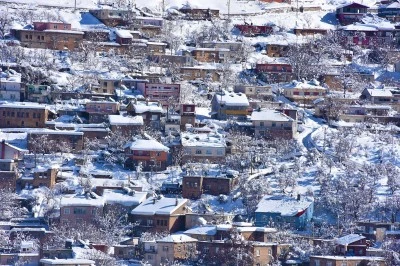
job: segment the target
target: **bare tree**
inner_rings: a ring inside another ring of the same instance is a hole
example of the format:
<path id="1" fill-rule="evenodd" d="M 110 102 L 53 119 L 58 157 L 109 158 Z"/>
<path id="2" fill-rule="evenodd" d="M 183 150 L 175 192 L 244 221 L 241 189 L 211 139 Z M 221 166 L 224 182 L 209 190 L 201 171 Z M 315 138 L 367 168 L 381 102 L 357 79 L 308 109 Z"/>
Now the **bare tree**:
<path id="1" fill-rule="evenodd" d="M 2 11 L 0 11 L 0 38 L 4 38 L 4 37 L 6 33 L 9 29 L 11 25 L 12 21 L 10 14 L 10 13 L 7 8 L 6 10 Z"/>

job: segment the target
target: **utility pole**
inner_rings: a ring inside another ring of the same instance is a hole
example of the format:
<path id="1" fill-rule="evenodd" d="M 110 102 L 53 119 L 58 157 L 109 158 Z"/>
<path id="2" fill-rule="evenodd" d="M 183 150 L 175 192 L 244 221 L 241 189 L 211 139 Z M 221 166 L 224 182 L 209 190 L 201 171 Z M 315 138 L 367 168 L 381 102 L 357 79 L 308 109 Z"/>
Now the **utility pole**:
<path id="1" fill-rule="evenodd" d="M 227 0 L 228 16 L 228 21 L 230 18 L 230 0 Z"/>

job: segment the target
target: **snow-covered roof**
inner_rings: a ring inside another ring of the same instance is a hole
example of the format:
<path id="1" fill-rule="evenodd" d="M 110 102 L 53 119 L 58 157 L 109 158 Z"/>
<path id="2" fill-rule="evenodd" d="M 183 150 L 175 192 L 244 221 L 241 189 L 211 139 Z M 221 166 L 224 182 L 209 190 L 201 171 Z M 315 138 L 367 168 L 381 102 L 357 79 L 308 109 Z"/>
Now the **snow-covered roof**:
<path id="1" fill-rule="evenodd" d="M 292 118 L 286 115 L 281 112 L 275 110 L 267 109 L 262 109 L 260 110 L 255 110 L 252 112 L 251 119 L 253 121 L 277 121 L 282 122 L 280 121 L 289 122 L 294 121 Z"/>
<path id="2" fill-rule="evenodd" d="M 243 106 L 247 107 L 249 106 L 249 102 L 246 95 L 243 93 L 239 93 L 231 92 L 223 90 L 223 91 L 215 93 L 214 97 L 215 97 L 218 103 L 222 104 L 222 103 L 228 106 Z"/>
<path id="3" fill-rule="evenodd" d="M 342 261 L 350 261 L 354 260 L 359 261 L 368 261 L 366 260 L 373 261 L 382 261 L 386 260 L 382 257 L 366 256 L 330 256 L 324 255 L 322 256 L 313 256 L 311 257 L 317 258 L 333 260 Z"/>
<path id="4" fill-rule="evenodd" d="M 276 233 L 277 231 L 277 229 L 276 228 L 260 227 L 247 226 L 243 227 L 237 227 L 238 232 L 251 232 L 255 231 L 257 232 L 272 233 Z"/>
<path id="5" fill-rule="evenodd" d="M 337 9 L 352 5 L 354 4 L 366 7 L 367 8 L 368 8 L 370 7 L 363 4 L 359 3 L 355 1 L 347 3 L 337 6 Z"/>
<path id="6" fill-rule="evenodd" d="M 367 238 L 361 235 L 355 234 L 350 234 L 336 239 L 335 242 L 338 245 L 348 245 L 357 241 Z"/>
<path id="7" fill-rule="evenodd" d="M 170 215 L 176 210 L 186 204 L 188 200 L 186 199 L 167 198 L 163 197 L 158 198 L 150 197 L 134 209 L 131 212 L 132 215 Z"/>
<path id="8" fill-rule="evenodd" d="M 137 103 L 133 103 L 134 108 L 136 113 L 143 113 L 147 112 L 160 113 L 163 111 L 162 108 L 158 102 L 153 102 L 145 101 L 147 102 L 138 101 Z"/>
<path id="9" fill-rule="evenodd" d="M 134 116 L 134 117 L 118 115 L 109 115 L 109 121 L 110 125 L 134 125 L 141 126 L 144 124 L 142 116 Z"/>
<path id="10" fill-rule="evenodd" d="M 313 198 L 307 197 L 302 197 L 298 200 L 292 197 L 284 196 L 271 196 L 267 195 L 260 201 L 255 212 L 262 213 L 277 213 L 283 216 L 294 216 L 305 211 L 313 202 Z"/>
<path id="11" fill-rule="evenodd" d="M 52 106 L 31 102 L 13 102 L 1 101 L 0 103 L 0 107 L 13 108 L 17 108 L 36 109 L 43 109 L 52 110 L 51 107 Z"/>
<path id="12" fill-rule="evenodd" d="M 184 234 L 193 235 L 205 235 L 212 236 L 216 234 L 217 233 L 217 229 L 216 226 L 203 226 L 199 227 L 195 227 L 188 230 L 184 231 Z"/>
<path id="13" fill-rule="evenodd" d="M 82 132 L 80 132 L 68 130 L 60 130 L 42 129 L 29 129 L 28 134 L 35 134 L 52 135 L 71 135 L 82 136 L 85 134 Z"/>
<path id="14" fill-rule="evenodd" d="M 47 32 L 58 33 L 73 34 L 77 34 L 82 35 L 85 33 L 81 31 L 69 30 L 57 30 L 51 29 L 47 29 L 43 31 Z"/>
<path id="15" fill-rule="evenodd" d="M 367 89 L 368 93 L 373 97 L 392 97 L 393 95 L 391 91 L 390 90 L 380 89 Z"/>
<path id="16" fill-rule="evenodd" d="M 311 80 L 313 81 L 302 81 L 304 82 L 297 81 L 293 81 L 290 83 L 286 84 L 282 86 L 282 89 L 286 90 L 295 89 L 312 89 L 325 90 L 327 89 L 319 85 L 319 82 L 315 80 Z"/>
<path id="17" fill-rule="evenodd" d="M 117 29 L 116 28 L 115 32 L 118 37 L 122 38 L 126 38 L 133 39 L 133 37 L 130 31 L 129 30 Z"/>
<path id="18" fill-rule="evenodd" d="M 197 242 L 198 240 L 187 235 L 183 234 L 172 234 L 168 236 L 167 236 L 156 241 L 157 242 L 163 242 L 178 243 L 193 242 Z"/>
<path id="19" fill-rule="evenodd" d="M 111 204 L 120 204 L 124 206 L 136 206 L 143 202 L 146 198 L 147 194 L 147 192 L 136 192 L 132 194 L 129 194 L 125 193 L 125 191 L 109 189 L 105 189 L 103 193 L 103 199 L 104 197 L 106 203 Z"/>
<path id="20" fill-rule="evenodd" d="M 124 148 L 128 148 L 132 150 L 143 151 L 163 151 L 168 152 L 169 150 L 170 149 L 157 141 L 153 139 L 137 139 L 131 142 L 130 142 L 124 146 Z"/>
<path id="21" fill-rule="evenodd" d="M 41 264 L 60 265 L 95 265 L 95 261 L 87 259 L 41 259 L 40 262 Z"/>
<path id="22" fill-rule="evenodd" d="M 204 48 L 196 47 L 198 48 L 194 48 L 193 51 L 207 51 L 214 52 L 212 51 L 217 52 L 229 52 L 230 50 L 231 49 L 223 48 Z"/>
<path id="23" fill-rule="evenodd" d="M 96 195 L 95 197 L 88 196 L 82 195 L 75 195 L 73 196 L 64 196 L 61 198 L 60 205 L 61 207 L 68 206 L 88 206 L 99 207 L 103 207 L 105 203 L 104 199 Z M 94 195 L 94 192 L 90 194 Z"/>
<path id="24" fill-rule="evenodd" d="M 396 9 L 400 9 L 400 3 L 398 2 L 394 2 L 390 4 L 385 7 L 385 8 Z"/>
<path id="25" fill-rule="evenodd" d="M 181 134 L 181 138 L 182 146 L 185 147 L 190 147 L 188 146 L 195 147 L 226 147 L 226 141 L 224 136 L 218 133 L 208 133 L 210 134 L 198 133 L 199 134 L 188 132 L 182 132 Z"/>

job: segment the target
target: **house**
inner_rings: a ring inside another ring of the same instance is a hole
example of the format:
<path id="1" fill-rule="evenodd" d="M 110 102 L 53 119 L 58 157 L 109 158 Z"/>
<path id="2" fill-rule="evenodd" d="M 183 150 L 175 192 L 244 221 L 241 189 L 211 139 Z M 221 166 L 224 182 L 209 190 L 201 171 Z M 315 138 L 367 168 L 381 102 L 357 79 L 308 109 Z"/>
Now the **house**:
<path id="1" fill-rule="evenodd" d="M 38 166 L 32 170 L 33 179 L 31 185 L 35 188 L 42 187 L 53 188 L 56 183 L 56 179 L 59 169 L 55 167 L 44 167 Z"/>
<path id="2" fill-rule="evenodd" d="M 111 115 L 115 115 L 118 114 L 120 109 L 120 105 L 118 102 L 110 101 L 88 101 L 85 106 L 86 112 L 88 115 L 89 119 L 89 123 L 98 123 L 107 122 L 109 117 L 107 116 Z"/>
<path id="3" fill-rule="evenodd" d="M 377 25 L 371 24 L 353 23 L 355 24 L 347 25 L 342 27 L 337 30 L 337 34 L 340 39 L 340 43 L 344 46 L 352 46 L 356 45 L 365 48 L 371 48 L 379 46 L 388 46 L 392 47 L 396 46 L 396 31 L 393 25 Z"/>
<path id="4" fill-rule="evenodd" d="M 390 20 L 397 22 L 400 20 L 400 3 L 397 1 L 393 1 L 393 2 L 387 5 L 381 5 L 378 9 L 378 16 L 383 17 Z"/>
<path id="5" fill-rule="evenodd" d="M 198 62 L 218 63 L 222 63 L 230 61 L 231 53 L 230 49 L 224 48 L 205 48 L 197 47 L 199 48 L 194 48 L 191 52 L 191 53 L 195 60 L 200 61 Z"/>
<path id="6" fill-rule="evenodd" d="M 357 222 L 357 233 L 361 233 L 364 236 L 369 240 L 375 242 L 381 242 L 385 240 L 385 237 L 391 233 L 396 231 L 396 224 L 394 223 L 389 222 L 371 221 L 360 221 L 362 222 Z"/>
<path id="7" fill-rule="evenodd" d="M 122 188 L 118 188 L 102 189 L 102 193 L 100 196 L 104 197 L 105 205 L 105 210 L 113 209 L 117 209 L 122 210 L 126 212 L 130 212 L 131 210 L 135 208 L 143 202 L 147 197 L 147 192 L 136 191 L 132 189 L 126 187 Z"/>
<path id="8" fill-rule="evenodd" d="M 246 85 L 235 85 L 234 88 L 234 92 L 237 93 L 242 93 L 246 94 L 247 97 L 251 98 L 255 98 L 259 99 L 260 97 L 264 100 L 272 100 L 273 98 L 272 87 L 270 86 L 247 85 Z"/>
<path id="9" fill-rule="evenodd" d="M 125 25 L 127 19 L 132 17 L 136 14 L 131 10 L 127 10 L 112 8 L 98 8 L 100 9 L 95 9 L 89 10 L 90 15 L 91 14 L 102 22 L 106 25 L 112 27 Z"/>
<path id="10" fill-rule="evenodd" d="M 270 43 L 266 45 L 266 55 L 268 55 L 270 57 L 286 57 L 288 54 L 289 49 L 289 45 L 287 44 L 277 43 L 279 44 Z"/>
<path id="11" fill-rule="evenodd" d="M 382 89 L 369 89 L 367 88 L 363 90 L 360 97 L 362 99 L 364 99 L 374 104 L 382 104 L 380 103 L 386 104 L 392 102 L 394 97 L 393 96 L 392 92 L 390 90 Z"/>
<path id="12" fill-rule="evenodd" d="M 133 37 L 129 30 L 117 29 L 115 31 L 116 38 L 116 42 L 121 45 L 128 45 L 132 43 Z"/>
<path id="13" fill-rule="evenodd" d="M 166 231 L 172 233 L 185 229 L 185 214 L 190 213 L 190 209 L 187 207 L 188 199 L 172 198 L 167 198 L 160 196 L 154 196 L 147 199 L 137 207 L 131 211 L 129 219 L 131 222 L 137 224 L 134 230 L 134 234 L 140 236 L 142 232 L 150 231 L 151 232 L 164 232 Z"/>
<path id="14" fill-rule="evenodd" d="M 33 29 L 13 29 L 12 31 L 23 47 L 32 48 L 37 48 L 57 50 L 62 50 L 60 51 L 68 50 L 72 51 L 73 50 L 78 49 L 83 40 L 84 32 L 71 29 L 71 24 L 59 22 L 33 22 Z"/>
<path id="15" fill-rule="evenodd" d="M 269 195 L 263 197 L 257 206 L 255 213 L 255 226 L 267 226 L 272 222 L 276 224 L 289 224 L 293 227 L 297 229 L 304 229 L 313 216 L 314 200 L 311 198 L 298 195 L 297 199 L 292 197 L 286 196 L 267 196 Z"/>
<path id="16" fill-rule="evenodd" d="M 144 125 L 145 127 L 149 127 L 153 129 L 160 129 L 161 127 L 161 121 L 160 121 L 163 110 L 161 105 L 160 102 L 145 100 L 147 101 L 138 101 L 137 99 L 133 99 L 135 100 L 130 101 L 126 108 L 128 114 L 132 116 L 142 116 Z"/>
<path id="17" fill-rule="evenodd" d="M 17 160 L 22 160 L 23 158 L 24 153 L 28 151 L 23 149 L 22 149 L 8 143 L 4 140 L 2 140 L 0 144 L 0 159 Z"/>
<path id="18" fill-rule="evenodd" d="M 52 101 L 51 92 L 50 86 L 46 85 L 32 84 L 27 84 L 25 94 L 28 101 L 40 103 L 49 103 Z"/>
<path id="19" fill-rule="evenodd" d="M 175 103 L 180 100 L 180 84 L 175 84 L 153 83 L 149 83 L 145 82 L 147 83 L 139 83 L 137 87 L 137 91 L 138 89 L 146 99 L 147 98 L 151 101 L 158 101 L 162 103 L 164 105 L 169 105 L 172 99 L 174 103 Z"/>
<path id="20" fill-rule="evenodd" d="M 219 18 L 219 10 L 213 9 L 207 9 L 193 8 L 189 6 L 185 6 L 178 10 L 180 12 L 185 15 L 184 18 L 188 20 L 210 20 L 214 18 Z"/>
<path id="21" fill-rule="evenodd" d="M 328 31 L 327 29 L 313 28 L 296 28 L 294 29 L 294 33 L 295 35 L 308 36 L 314 36 L 319 34 L 320 35 L 325 35 L 329 32 Z"/>
<path id="22" fill-rule="evenodd" d="M 249 24 L 245 23 L 246 24 L 239 24 L 235 25 L 235 28 L 237 28 L 243 36 L 249 37 L 251 36 L 255 36 L 268 35 L 272 33 L 273 32 L 273 28 L 270 26 L 265 26 Z"/>
<path id="23" fill-rule="evenodd" d="M 186 67 L 182 67 L 180 68 L 183 80 L 190 80 L 192 81 L 197 80 L 201 80 L 205 81 L 209 80 L 215 82 L 220 80 L 220 75 L 218 69 L 214 67 L 208 66 L 202 65 L 204 66 L 199 65 L 201 66 Z"/>
<path id="24" fill-rule="evenodd" d="M 347 256 L 366 256 L 366 251 L 368 247 L 366 237 L 356 234 L 350 234 L 342 237 L 340 237 L 335 240 L 336 252 L 337 254 Z"/>
<path id="25" fill-rule="evenodd" d="M 57 259 L 41 259 L 40 261 L 40 265 L 43 266 L 74 266 L 78 265 L 81 266 L 93 266 L 95 265 L 95 261 L 87 259 L 78 259 L 74 258 L 68 259 L 59 259 L 55 258 Z"/>
<path id="26" fill-rule="evenodd" d="M 22 261 L 23 261 L 25 265 L 30 266 L 38 265 L 39 261 L 39 254 L 34 252 L 30 252 L 10 253 L 9 253 L 4 252 L 0 253 L 0 265 L 17 265 Z"/>
<path id="27" fill-rule="evenodd" d="M 144 171 L 160 171 L 165 170 L 167 166 L 167 162 L 168 158 L 169 148 L 163 145 L 157 141 L 153 139 L 140 139 L 136 138 L 131 142 L 130 142 L 124 146 L 126 162 L 125 160 L 125 166 L 129 168 L 136 167 L 140 165 Z"/>
<path id="28" fill-rule="evenodd" d="M 21 74 L 20 74 L 15 71 L 10 69 L 10 70 L 4 72 L 0 72 L 0 100 L 9 101 L 19 101 L 24 100 L 24 91 L 22 90 L 21 81 Z"/>
<path id="29" fill-rule="evenodd" d="M 340 70 L 339 68 L 333 68 L 326 73 L 322 75 L 322 79 L 324 84 L 331 90 L 337 90 L 342 91 L 344 90 L 349 91 L 353 91 L 358 88 L 357 85 L 358 82 L 362 82 L 367 83 L 374 82 L 375 80 L 374 74 L 369 72 L 363 71 L 359 71 L 351 69 L 344 69 Z M 359 81 L 357 82 L 347 82 L 350 80 Z"/>
<path id="30" fill-rule="evenodd" d="M 229 195 L 238 181 L 237 176 L 207 176 L 189 175 L 185 175 L 182 179 L 182 197 L 186 198 L 195 199 L 200 198 L 203 193 L 211 195 L 218 196 L 222 194 Z"/>
<path id="31" fill-rule="evenodd" d="M 166 51 L 167 43 L 161 42 L 148 41 L 146 42 L 147 48 L 147 54 L 151 55 L 149 56 L 157 55 L 161 55 L 165 54 Z"/>
<path id="32" fill-rule="evenodd" d="M 0 128 L 44 128 L 47 121 L 53 119 L 55 114 L 49 106 L 37 104 L 38 103 L 22 102 L 24 103 L 14 102 L 15 103 L 0 102 Z"/>
<path id="33" fill-rule="evenodd" d="M 367 266 L 372 264 L 380 266 L 386 266 L 385 259 L 381 257 L 354 256 L 310 256 L 310 266 L 341 266 L 345 265 L 350 266 Z"/>
<path id="34" fill-rule="evenodd" d="M 196 257 L 197 243 L 197 239 L 196 239 L 184 234 L 172 234 L 156 241 L 157 248 L 157 252 L 155 256 L 155 265 L 162 265 L 165 263 L 173 261 L 187 261 L 194 260 L 197 256 Z"/>
<path id="35" fill-rule="evenodd" d="M 9 189 L 12 191 L 16 191 L 16 187 L 18 175 L 17 170 L 17 164 L 14 160 L 10 159 L 0 159 L 0 187 Z"/>
<path id="36" fill-rule="evenodd" d="M 254 241 L 250 241 L 245 244 L 236 241 L 232 239 L 226 240 L 200 241 L 197 243 L 198 251 L 198 256 L 204 264 L 208 265 L 214 263 L 219 265 L 223 265 L 230 262 L 235 263 L 237 257 L 242 258 L 241 263 L 254 266 L 261 265 L 268 265 L 278 258 L 284 250 L 285 246 L 282 246 L 276 243 L 271 242 L 267 243 Z M 244 256 L 245 253 L 250 258 L 247 262 Z M 221 256 L 221 254 L 225 254 L 225 256 Z M 225 261 L 230 259 L 230 261 Z"/>
<path id="37" fill-rule="evenodd" d="M 88 192 L 83 195 L 63 196 L 60 201 L 60 222 L 69 226 L 73 227 L 96 222 L 98 215 L 103 215 L 103 210 L 105 203 L 104 199 L 92 192 Z"/>
<path id="38" fill-rule="evenodd" d="M 249 104 L 246 94 L 242 93 L 237 93 L 230 91 L 222 90 L 215 93 L 211 101 L 213 117 L 221 120 L 225 120 L 231 117 L 236 117 L 241 119 L 245 119 L 248 114 Z"/>
<path id="39" fill-rule="evenodd" d="M 319 85 L 319 82 L 315 80 L 310 81 L 302 81 L 304 82 L 293 81 L 290 83 L 282 86 L 281 88 L 285 97 L 292 101 L 298 102 L 299 103 L 308 104 L 319 98 L 321 98 L 325 96 L 327 92 L 327 89 Z"/>
<path id="40" fill-rule="evenodd" d="M 122 134 L 134 135 L 140 132 L 144 125 L 143 117 L 142 116 L 138 116 L 130 117 L 132 116 L 114 115 L 108 115 L 110 127 L 112 132 L 116 133 L 119 132 Z"/>
<path id="41" fill-rule="evenodd" d="M 194 161 L 203 161 L 220 162 L 225 158 L 227 145 L 226 140 L 224 136 L 218 133 L 205 133 L 185 132 L 181 132 L 181 144 L 183 151 L 183 161 L 187 162 Z"/>
<path id="42" fill-rule="evenodd" d="M 194 126 L 196 121 L 196 108 L 195 104 L 181 104 L 180 107 L 180 123 L 181 130 L 184 130 L 188 124 Z"/>
<path id="43" fill-rule="evenodd" d="M 262 63 L 264 64 L 256 64 L 255 73 L 264 81 L 270 83 L 288 82 L 292 80 L 293 80 L 294 75 L 292 72 L 292 66 L 288 64 L 266 63 Z"/>
<path id="44" fill-rule="evenodd" d="M 350 2 L 352 3 L 347 3 L 343 5 L 337 7 L 336 12 L 336 16 L 339 21 L 342 25 L 347 25 L 356 22 L 360 21 L 362 17 L 366 14 L 367 14 L 369 7 L 365 5 L 355 2 Z"/>
<path id="45" fill-rule="evenodd" d="M 199 46 L 203 48 L 221 48 L 228 49 L 233 52 L 239 52 L 241 51 L 243 47 L 243 43 L 242 42 L 228 41 L 224 42 L 222 41 L 204 41 L 200 43 Z"/>
<path id="46" fill-rule="evenodd" d="M 157 64 L 163 67 L 172 67 L 170 66 L 183 67 L 187 66 L 189 67 L 194 65 L 194 61 L 192 56 L 188 55 L 168 55 L 163 54 L 159 55 L 148 55 L 148 59 L 152 62 Z"/>
<path id="47" fill-rule="evenodd" d="M 252 112 L 251 117 L 252 125 L 253 123 L 255 137 L 262 137 L 276 139 L 291 139 L 295 137 L 297 133 L 297 120 L 293 119 L 287 115 L 279 111 L 267 109 L 257 109 Z"/>
<path id="48" fill-rule="evenodd" d="M 83 149 L 84 140 L 83 139 L 84 133 L 82 132 L 67 130 L 56 130 L 45 129 L 41 130 L 33 130 L 29 131 L 27 137 L 28 147 L 29 151 L 33 151 L 34 153 L 39 152 L 51 153 L 52 152 L 64 152 L 66 147 L 75 152 L 80 151 Z M 65 147 L 59 145 L 61 144 L 65 144 Z"/>

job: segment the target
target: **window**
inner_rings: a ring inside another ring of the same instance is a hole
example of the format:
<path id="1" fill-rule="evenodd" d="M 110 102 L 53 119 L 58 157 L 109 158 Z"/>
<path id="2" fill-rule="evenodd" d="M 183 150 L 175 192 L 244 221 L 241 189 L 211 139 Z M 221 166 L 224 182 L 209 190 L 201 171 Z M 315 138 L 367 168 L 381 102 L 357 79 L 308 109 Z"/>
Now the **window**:
<path id="1" fill-rule="evenodd" d="M 168 246 L 163 246 L 163 251 L 167 251 L 166 252 L 168 251 Z"/>
<path id="2" fill-rule="evenodd" d="M 24 126 L 24 121 L 21 121 L 21 126 Z"/>
<path id="3" fill-rule="evenodd" d="M 151 255 L 147 255 L 147 259 L 150 260 L 154 259 L 153 258 L 153 256 Z"/>
<path id="4" fill-rule="evenodd" d="M 178 246 L 177 249 L 178 252 L 181 252 L 182 249 L 181 246 Z"/>
<path id="5" fill-rule="evenodd" d="M 147 219 L 147 225 L 149 226 L 153 226 L 154 225 L 153 220 L 149 219 L 148 221 Z"/>
<path id="6" fill-rule="evenodd" d="M 55 28 L 53 29 L 57 29 L 57 25 L 52 26 Z"/>
<path id="7" fill-rule="evenodd" d="M 260 127 L 264 127 L 264 122 L 260 122 Z"/>
<path id="8" fill-rule="evenodd" d="M 260 250 L 258 248 L 255 253 L 256 253 L 256 256 L 260 256 Z"/>
<path id="9" fill-rule="evenodd" d="M 347 266 L 347 262 L 343 261 L 341 264 L 341 266 Z M 319 266 L 319 265 L 318 264 L 318 266 Z"/>
<path id="10" fill-rule="evenodd" d="M 151 246 L 150 245 L 149 250 L 154 252 L 155 250 L 155 246 Z"/>
<path id="11" fill-rule="evenodd" d="M 319 260 L 315 260 L 314 262 L 314 266 L 320 266 L 320 261 Z"/>
<path id="12" fill-rule="evenodd" d="M 212 153 L 212 151 L 210 150 L 206 150 L 206 154 L 211 155 Z"/>
<path id="13" fill-rule="evenodd" d="M 202 154 L 202 151 L 200 150 L 196 150 L 196 154 Z"/>
<path id="14" fill-rule="evenodd" d="M 203 249 L 203 253 L 207 254 L 208 252 L 209 254 L 209 247 L 204 247 Z"/>
<path id="15" fill-rule="evenodd" d="M 33 113 L 33 118 L 36 118 L 36 113 Z"/>
<path id="16" fill-rule="evenodd" d="M 268 255 L 272 255 L 272 250 L 270 248 L 268 251 Z"/>
<path id="17" fill-rule="evenodd" d="M 274 121 L 272 124 L 272 127 L 276 127 L 276 123 Z"/>
<path id="18" fill-rule="evenodd" d="M 221 150 L 217 150 L 217 155 L 223 155 L 223 151 Z"/>
<path id="19" fill-rule="evenodd" d="M 82 208 L 74 208 L 74 214 L 82 215 L 86 214 L 86 209 Z"/>
<path id="20" fill-rule="evenodd" d="M 69 215 L 70 213 L 70 208 L 64 208 L 64 214 Z"/>

